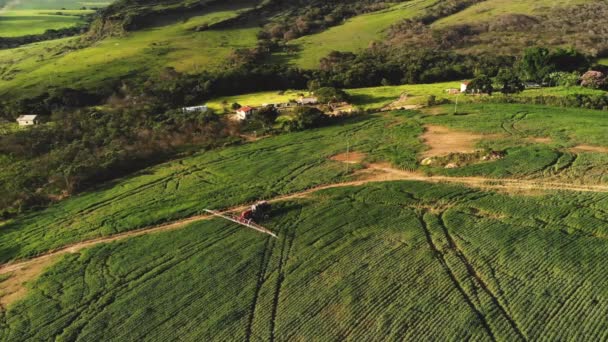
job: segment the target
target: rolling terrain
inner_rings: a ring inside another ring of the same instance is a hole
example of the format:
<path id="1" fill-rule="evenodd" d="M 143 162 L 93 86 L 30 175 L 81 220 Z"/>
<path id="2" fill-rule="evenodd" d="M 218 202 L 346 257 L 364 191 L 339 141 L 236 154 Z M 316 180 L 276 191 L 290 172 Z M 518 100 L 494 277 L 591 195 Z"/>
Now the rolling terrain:
<path id="1" fill-rule="evenodd" d="M 217 0 L 0 1 L 0 43 L 24 38 L 13 48 L 0 48 L 0 309 L 0 341 L 306 341 L 310 340 L 465 341 L 608 341 L 608 287 L 604 267 L 608 253 L 608 77 L 605 1 L 412 0 L 408 1 L 340 0 Z M 272 206 L 268 213 L 238 222 L 237 217 L 263 199 Z M 39 114 L 41 124 L 20 128 L 14 119 L 25 113 Z M 69 30 L 84 24 L 87 30 L 56 37 L 46 30 Z M 241 106 L 259 107 L 246 120 L 236 121 Z M 319 104 L 295 106 L 296 99 L 317 96 Z M 206 105 L 210 110 L 193 111 L 193 106 Z M 526 51 L 535 43 L 547 48 Z M 467 79 L 468 93 L 458 92 Z M 264 104 L 286 104 L 273 109 Z M 249 223 L 264 227 L 256 232 Z"/>
<path id="2" fill-rule="evenodd" d="M 608 179 L 603 174 L 608 168 L 605 114 L 599 111 L 520 105 L 464 104 L 455 116 L 449 106 L 380 114 L 321 129 L 278 136 L 202 154 L 158 166 L 27 216 L 3 223 L 2 261 L 26 261 L 2 271 L 5 311 L 1 333 L 4 339 L 91 338 L 139 339 L 179 336 L 185 339 L 306 339 L 318 336 L 352 339 L 380 336 L 387 339 L 442 339 L 451 336 L 481 340 L 501 340 L 604 338 L 608 301 L 600 266 L 605 256 Z M 487 148 L 507 151 L 503 160 L 472 163 L 455 169 L 418 165 L 422 154 L 429 155 L 442 138 L 429 134 L 435 126 L 449 128 L 442 132 L 469 132 L 470 139 L 451 146 L 454 154 L 461 148 Z M 239 208 L 262 197 L 273 201 L 272 216 L 263 224 L 279 235 L 277 239 L 201 214 L 203 209 Z M 61 252 L 36 267 L 25 260 L 54 250 Z M 12 276 L 29 282 L 26 291 L 14 283 Z M 347 140 L 353 154 L 344 156 Z"/>

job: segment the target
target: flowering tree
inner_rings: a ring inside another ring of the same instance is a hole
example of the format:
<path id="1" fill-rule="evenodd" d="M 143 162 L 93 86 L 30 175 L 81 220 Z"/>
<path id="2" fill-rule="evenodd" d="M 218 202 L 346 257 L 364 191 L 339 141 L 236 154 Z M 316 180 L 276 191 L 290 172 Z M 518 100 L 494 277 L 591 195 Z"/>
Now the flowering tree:
<path id="1" fill-rule="evenodd" d="M 594 71 L 592 70 L 587 72 L 581 76 L 581 84 L 582 86 L 596 89 L 600 89 L 605 87 L 608 83 L 606 75 L 599 71 Z"/>

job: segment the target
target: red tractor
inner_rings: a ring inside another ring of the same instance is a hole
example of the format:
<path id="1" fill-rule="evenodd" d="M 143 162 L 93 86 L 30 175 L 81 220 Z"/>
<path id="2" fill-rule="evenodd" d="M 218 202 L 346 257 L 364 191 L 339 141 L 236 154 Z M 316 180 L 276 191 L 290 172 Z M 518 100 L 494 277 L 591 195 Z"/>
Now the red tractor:
<path id="1" fill-rule="evenodd" d="M 270 208 L 271 208 L 270 204 L 266 201 L 261 201 L 251 206 L 248 210 L 241 213 L 239 217 L 239 221 L 243 222 L 248 224 L 252 222 L 258 222 L 269 217 Z"/>

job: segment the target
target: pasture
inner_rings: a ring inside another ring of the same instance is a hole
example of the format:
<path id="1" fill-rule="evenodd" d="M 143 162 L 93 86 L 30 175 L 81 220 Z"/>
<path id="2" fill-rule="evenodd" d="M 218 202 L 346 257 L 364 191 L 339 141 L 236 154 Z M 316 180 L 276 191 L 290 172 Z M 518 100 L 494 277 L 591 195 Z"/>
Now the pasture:
<path id="1" fill-rule="evenodd" d="M 350 96 L 350 102 L 359 108 L 365 110 L 378 110 L 394 102 L 398 106 L 407 106 L 426 105 L 430 96 L 434 96 L 437 102 L 446 100 L 451 102 L 468 103 L 480 102 L 487 98 L 474 95 L 450 95 L 446 90 L 460 87 L 459 81 L 428 84 L 420 84 L 372 87 L 362 88 L 344 89 Z M 260 106 L 264 104 L 283 102 L 298 98 L 302 94 L 308 94 L 307 90 L 294 90 L 280 91 L 276 90 L 215 98 L 208 102 L 209 107 L 220 112 L 233 103 L 244 105 Z M 563 97 L 571 95 L 592 95 L 596 96 L 605 95 L 606 91 L 574 86 L 572 87 L 550 87 L 538 89 L 528 89 L 521 93 L 510 97 L 532 98 L 541 96 L 554 97 Z M 494 93 L 493 97 L 497 99 L 505 99 L 501 93 Z"/>
<path id="2" fill-rule="evenodd" d="M 441 19 L 433 24 L 433 28 L 442 28 L 453 25 L 461 24 L 465 22 L 471 24 L 489 21 L 501 16 L 513 14 L 519 14 L 528 15 L 541 14 L 555 7 L 559 7 L 570 6 L 590 2 L 590 0 L 539 0 L 535 1 L 519 0 L 490 0 L 481 2 L 450 16 Z"/>
<path id="3" fill-rule="evenodd" d="M 320 59 L 326 56 L 332 51 L 349 51 L 353 52 L 368 47 L 369 43 L 375 40 L 381 40 L 384 36 L 384 31 L 393 24 L 401 20 L 415 17 L 423 12 L 425 8 L 434 4 L 437 0 L 413 0 L 392 7 L 388 9 L 357 16 L 347 20 L 341 25 L 333 27 L 319 33 L 302 37 L 289 43 L 296 51 L 292 53 L 278 54 L 274 58 L 281 59 L 286 59 L 288 62 L 303 68 L 314 69 L 318 67 Z"/>
<path id="4" fill-rule="evenodd" d="M 25 89 L 43 90 L 50 84 L 57 86 L 99 87 L 109 80 L 136 74 L 141 75 L 152 74 L 165 67 L 173 67 L 182 72 L 199 72 L 223 67 L 225 59 L 234 49 L 255 46 L 258 28 L 254 22 L 239 28 L 223 29 L 211 29 L 201 32 L 195 32 L 193 28 L 205 24 L 214 24 L 238 15 L 242 11 L 249 10 L 241 4 L 229 4 L 216 5 L 210 10 L 186 21 L 176 22 L 162 26 L 131 32 L 127 36 L 105 39 L 91 46 L 74 49 L 78 44 L 78 38 L 56 40 L 33 44 L 14 49 L 0 50 L 0 64 L 5 67 L 0 72 L 0 95 L 5 95 Z"/>
<path id="5" fill-rule="evenodd" d="M 41 34 L 50 29 L 59 29 L 73 27 L 83 23 L 82 15 L 92 13 L 92 11 L 82 10 L 40 11 L 42 10 L 17 10 L 0 13 L 0 37 L 16 37 L 28 35 L 34 35 Z"/>
<path id="6" fill-rule="evenodd" d="M 602 269 L 607 257 L 606 226 L 607 195 L 556 193 L 534 196 L 513 196 L 455 186 L 410 182 L 394 182 L 327 190 L 306 198 L 276 204 L 271 219 L 264 223 L 279 234 L 278 240 L 218 220 L 196 223 L 182 230 L 140 237 L 103 245 L 64 258 L 32 284 L 28 298 L 11 306 L 4 315 L 0 336 L 5 340 L 85 339 L 138 340 L 153 339 L 218 340 L 309 340 L 318 338 L 360 340 L 375 338 L 387 340 L 540 340 L 602 340 L 608 337 L 608 285 Z"/>

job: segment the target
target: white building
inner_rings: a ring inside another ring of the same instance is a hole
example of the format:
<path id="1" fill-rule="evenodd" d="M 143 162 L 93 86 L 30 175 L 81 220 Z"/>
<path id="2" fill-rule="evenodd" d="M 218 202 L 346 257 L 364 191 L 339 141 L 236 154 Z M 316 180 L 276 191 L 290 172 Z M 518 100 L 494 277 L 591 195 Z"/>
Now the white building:
<path id="1" fill-rule="evenodd" d="M 316 97 L 300 97 L 297 101 L 298 104 L 303 105 L 314 105 L 318 103 L 318 98 Z"/>
<path id="2" fill-rule="evenodd" d="M 35 125 L 39 124 L 39 120 L 37 115 L 22 115 L 17 118 L 17 123 L 21 126 L 26 126 Z"/>
<path id="3" fill-rule="evenodd" d="M 198 106 L 186 107 L 182 108 L 182 111 L 187 112 L 205 112 L 208 110 L 208 106 L 206 105 L 200 105 L 202 106 Z"/>
<path id="4" fill-rule="evenodd" d="M 462 82 L 460 86 L 460 92 L 463 93 L 467 92 L 469 84 L 471 83 L 469 82 Z"/>
<path id="5" fill-rule="evenodd" d="M 246 106 L 239 108 L 236 112 L 236 118 L 241 121 L 247 120 L 255 111 L 255 109 L 251 107 L 247 106 Z"/>

